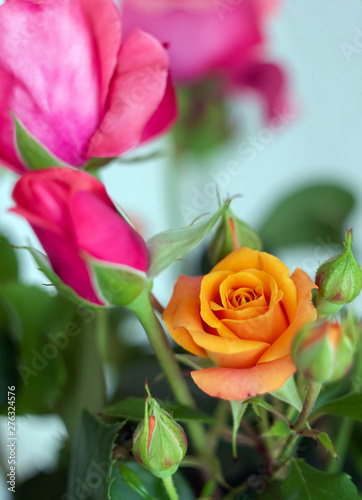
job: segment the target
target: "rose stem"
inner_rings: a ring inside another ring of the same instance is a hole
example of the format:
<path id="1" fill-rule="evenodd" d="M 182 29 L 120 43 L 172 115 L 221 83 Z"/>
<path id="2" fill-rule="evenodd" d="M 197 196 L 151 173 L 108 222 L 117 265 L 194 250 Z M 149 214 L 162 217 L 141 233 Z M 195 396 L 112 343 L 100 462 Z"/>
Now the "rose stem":
<path id="1" fill-rule="evenodd" d="M 177 362 L 173 351 L 165 332 L 150 303 L 147 290 L 144 290 L 138 298 L 131 304 L 127 306 L 137 317 L 143 326 L 146 332 L 162 368 L 168 380 L 170 386 L 178 402 L 183 405 L 195 408 L 196 406 Z M 205 431 L 201 423 L 194 421 L 189 421 L 188 427 L 192 442 L 199 456 L 204 457 L 208 455 L 208 449 Z"/>
<path id="2" fill-rule="evenodd" d="M 319 394 L 322 387 L 320 383 L 315 382 L 311 381 L 308 386 L 306 395 L 302 410 L 296 422 L 293 427 L 293 431 L 297 432 L 304 429 L 308 421 L 308 418 L 314 406 Z M 283 459 L 291 453 L 297 441 L 299 440 L 300 436 L 290 435 L 286 441 L 284 446 L 279 457 L 279 461 L 283 461 Z"/>
<path id="3" fill-rule="evenodd" d="M 327 469 L 329 472 L 337 472 L 343 469 L 344 464 L 346 457 L 354 426 L 354 420 L 347 418 L 343 418 L 335 444 L 335 449 L 338 456 L 338 461 L 334 457 L 330 457 Z M 351 377 L 353 381 L 353 388 L 355 393 L 360 393 L 362 388 L 362 341 L 360 341 L 358 349 L 357 360 L 355 366 L 354 372 Z"/>
<path id="4" fill-rule="evenodd" d="M 263 454 L 266 462 L 266 465 L 269 466 L 273 459 L 272 451 L 273 451 L 273 436 L 264 436 L 269 430 L 270 426 L 269 423 L 268 414 L 265 408 L 260 407 L 258 410 L 260 415 L 259 420 L 259 427 L 261 431 L 261 436 L 260 434 L 259 439 L 262 444 L 260 448 L 261 453 Z"/>
<path id="5" fill-rule="evenodd" d="M 162 478 L 162 480 L 164 485 L 167 492 L 169 496 L 170 500 L 179 500 L 179 497 L 176 489 L 174 484 L 172 476 L 168 476 L 164 478 Z"/>

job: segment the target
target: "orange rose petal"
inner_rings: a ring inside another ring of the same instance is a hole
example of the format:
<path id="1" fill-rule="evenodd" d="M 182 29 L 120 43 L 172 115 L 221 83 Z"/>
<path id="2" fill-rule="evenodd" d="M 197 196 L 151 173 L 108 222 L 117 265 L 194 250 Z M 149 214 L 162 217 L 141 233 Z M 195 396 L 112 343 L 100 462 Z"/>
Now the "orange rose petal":
<path id="1" fill-rule="evenodd" d="M 180 345 L 185 350 L 190 352 L 195 355 L 204 357 L 208 357 L 208 356 L 205 350 L 197 345 L 193 340 L 190 334 L 186 328 L 182 327 L 179 327 L 170 331 L 170 334 L 176 343 Z"/>
<path id="2" fill-rule="evenodd" d="M 216 317 L 213 312 L 210 306 L 211 302 L 218 304 L 220 303 L 220 296 L 219 289 L 220 285 L 224 280 L 230 273 L 222 271 L 224 272 L 208 274 L 202 279 L 200 293 L 200 313 L 202 318 L 205 322 L 208 325 L 215 328 L 219 326 L 220 322 Z"/>
<path id="3" fill-rule="evenodd" d="M 195 277 L 191 278 L 183 275 L 177 280 L 171 300 L 164 312 L 162 317 L 171 336 L 175 341 L 185 349 L 196 355 L 207 357 L 205 350 L 197 345 L 193 340 L 187 329 L 182 325 L 177 324 L 174 320 L 177 316 L 177 312 L 180 308 L 185 300 L 195 300 L 199 302 L 198 298 L 199 294 L 202 277 Z M 199 318 L 199 314 L 197 314 L 195 318 Z"/>
<path id="4" fill-rule="evenodd" d="M 238 353 L 234 354 L 223 354 L 210 351 L 207 351 L 207 353 L 210 358 L 214 363 L 220 367 L 231 368 L 249 368 L 256 365 L 257 362 L 260 357 L 268 348 L 268 344 L 261 344 L 252 349 Z"/>
<path id="5" fill-rule="evenodd" d="M 183 298 L 188 297 L 192 297 L 199 298 L 201 283 L 203 278 L 202 276 L 194 277 L 189 277 L 184 275 L 180 275 L 174 287 L 173 293 L 170 302 L 166 308 L 165 311 L 166 314 L 173 312 L 177 308 L 178 304 Z"/>
<path id="6" fill-rule="evenodd" d="M 283 358 L 270 362 L 257 365 L 251 368 L 245 369 L 221 368 L 210 368 L 191 372 L 192 378 L 201 390 L 211 396 L 227 400 L 240 401 L 249 397 L 274 391 L 282 387 L 287 380 L 294 374 L 295 368 L 290 355 Z"/>
<path id="7" fill-rule="evenodd" d="M 235 336 L 234 339 L 222 337 L 194 329 L 195 330 L 190 330 L 190 334 L 195 343 L 209 352 L 228 354 L 234 354 L 244 352 L 251 352 L 257 349 L 269 348 L 270 344 L 257 341 L 240 339 Z"/>
<path id="8" fill-rule="evenodd" d="M 219 314 L 215 314 L 215 310 L 220 310 L 229 311 L 229 309 L 223 309 L 220 303 L 220 294 L 226 295 L 230 288 L 246 284 L 248 286 L 265 286 L 271 302 L 278 293 L 277 286 L 275 280 L 263 272 L 256 270 L 252 270 L 249 272 L 244 272 L 229 276 L 229 272 L 214 272 L 204 277 L 201 284 L 200 296 L 201 312 L 201 316 L 205 323 L 210 327 L 217 330 L 218 334 L 223 337 L 232 338 L 236 335 L 224 324 L 219 320 Z M 240 319 L 248 319 L 265 313 L 267 309 L 254 310 L 251 306 L 244 313 L 240 313 Z M 223 313 L 223 317 L 227 317 L 228 313 Z M 230 309 L 230 311 L 235 311 L 235 309 Z M 234 317 L 232 312 L 230 317 Z"/>
<path id="9" fill-rule="evenodd" d="M 229 306 L 227 299 L 229 290 L 237 290 L 240 288 L 247 288 L 254 289 L 259 286 L 264 286 L 263 281 L 252 273 L 244 272 L 240 272 L 227 276 L 220 284 L 219 293 L 222 303 L 225 308 Z M 201 293 L 202 293 L 204 289 L 203 285 Z M 211 276 L 215 273 L 211 273 L 210 276 Z"/>
<path id="10" fill-rule="evenodd" d="M 240 338 L 256 340 L 271 344 L 288 328 L 289 324 L 281 302 L 279 302 L 265 313 L 245 321 L 235 320 L 223 320 L 223 324 L 231 331 Z"/>
<path id="11" fill-rule="evenodd" d="M 295 284 L 298 296 L 298 306 L 296 315 L 294 320 L 287 329 L 262 356 L 258 362 L 261 363 L 272 361 L 285 356 L 290 353 L 292 341 L 295 335 L 307 324 L 315 321 L 317 317 L 317 312 L 312 302 L 312 297 L 311 290 L 317 287 L 305 272 L 300 269 L 296 269 L 291 278 Z"/>
<path id="12" fill-rule="evenodd" d="M 267 253 L 249 249 L 244 247 L 232 253 L 224 259 L 212 269 L 211 274 L 215 272 L 227 271 L 237 273 L 243 270 L 252 270 L 250 269 L 260 270 L 272 276 L 275 280 L 279 289 L 283 291 L 284 295 L 283 303 L 290 322 L 294 319 L 297 308 L 297 295 L 294 283 L 289 277 L 289 269 L 277 258 Z"/>
<path id="13" fill-rule="evenodd" d="M 228 320 L 245 321 L 257 317 L 264 314 L 269 310 L 269 306 L 257 306 L 257 307 L 240 310 L 233 310 L 223 309 L 219 311 L 215 311 L 215 314 L 219 320 Z"/>

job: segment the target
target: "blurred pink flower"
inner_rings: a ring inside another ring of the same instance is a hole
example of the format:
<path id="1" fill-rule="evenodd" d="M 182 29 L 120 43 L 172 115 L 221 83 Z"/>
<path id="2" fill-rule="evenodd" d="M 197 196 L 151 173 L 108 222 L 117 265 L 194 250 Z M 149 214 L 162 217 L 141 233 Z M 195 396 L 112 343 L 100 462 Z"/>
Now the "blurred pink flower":
<path id="1" fill-rule="evenodd" d="M 168 78 L 168 56 L 166 50 L 154 37 L 139 30 L 130 30 L 126 37 L 122 37 L 120 11 L 111 0 L 8 0 L 0 9 L 0 163 L 20 173 L 27 170 L 16 150 L 13 121 L 10 114 L 11 110 L 26 129 L 54 155 L 62 161 L 77 167 L 85 165 L 92 157 L 107 158 L 117 156 L 166 129 L 174 120 L 176 112 L 173 89 Z"/>
<path id="2" fill-rule="evenodd" d="M 266 44 L 264 38 L 265 21 L 281 5 L 281 0 L 123 0 L 123 19 L 125 32 L 129 33 L 135 28 L 143 29 L 156 37 L 169 48 L 171 72 L 174 79 L 181 84 L 191 84 L 211 75 L 219 75 L 231 89 L 254 90 L 266 100 L 266 112 L 269 118 L 275 116 L 275 109 L 282 109 L 286 103 L 286 84 L 283 70 L 276 64 L 269 62 L 265 59 Z"/>
<path id="3" fill-rule="evenodd" d="M 46 170 L 26 172 L 18 181 L 12 196 L 17 205 L 10 210 L 27 219 L 48 256 L 55 273 L 81 297 L 96 304 L 103 304 L 93 284 L 89 260 L 93 259 L 143 272 L 148 271 L 148 249 L 143 239 L 119 213 L 108 196 L 102 183 L 90 174 L 68 168 L 55 168 Z"/>

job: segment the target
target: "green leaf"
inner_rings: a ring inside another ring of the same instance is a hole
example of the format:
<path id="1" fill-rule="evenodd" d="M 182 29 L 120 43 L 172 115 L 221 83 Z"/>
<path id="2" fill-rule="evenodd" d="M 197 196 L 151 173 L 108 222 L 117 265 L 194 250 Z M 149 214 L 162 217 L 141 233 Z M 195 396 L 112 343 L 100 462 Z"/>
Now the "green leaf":
<path id="1" fill-rule="evenodd" d="M 282 484 L 282 488 L 283 500 L 357 500 L 357 489 L 347 474 L 343 473 L 326 473 L 313 468 L 300 459 L 293 459 L 289 474 Z"/>
<path id="2" fill-rule="evenodd" d="M 0 290 L 0 303 L 6 314 L 8 324 L 7 329 L 16 347 L 16 354 L 15 361 L 21 383 L 17 389 L 17 410 L 18 414 L 27 413 L 47 413 L 53 410 L 56 403 L 63 393 L 67 379 L 67 373 L 63 357 L 64 351 L 64 345 L 69 343 L 67 326 L 74 314 L 74 308 L 62 298 L 51 296 L 42 289 L 13 282 L 2 286 Z"/>
<path id="3" fill-rule="evenodd" d="M 145 400 L 142 398 L 131 397 L 104 408 L 101 413 L 104 417 L 117 418 L 121 419 L 125 418 L 140 422 L 144 417 Z M 213 417 L 203 412 L 196 409 L 181 405 L 177 403 L 169 403 L 158 400 L 160 406 L 173 416 L 175 420 L 185 421 L 190 420 L 196 420 L 211 424 L 215 424 Z"/>
<path id="4" fill-rule="evenodd" d="M 260 486 L 260 490 L 266 488 L 265 491 L 261 492 L 259 496 L 259 493 L 257 499 L 260 500 L 281 500 L 282 498 L 281 487 L 282 483 L 279 481 L 274 480 L 272 483 L 268 484 L 268 480 L 262 483 L 259 484 L 263 484 L 263 485 L 262 489 Z M 249 500 L 246 496 L 245 499 L 241 496 L 241 498 L 239 499 L 234 499 L 237 500 Z M 262 477 L 261 480 L 262 482 Z"/>
<path id="5" fill-rule="evenodd" d="M 309 421 L 312 422 L 318 418 L 324 415 L 333 415 L 345 417 L 348 417 L 359 422 L 362 422 L 362 394 L 350 394 L 339 398 L 319 408 L 313 412 L 310 416 Z"/>
<path id="6" fill-rule="evenodd" d="M 212 496 L 216 487 L 217 482 L 213 479 L 210 479 L 204 486 L 201 493 L 199 500 L 212 500 Z"/>
<path id="7" fill-rule="evenodd" d="M 13 386 L 18 387 L 18 383 L 19 375 L 17 369 L 17 357 L 18 353 L 16 344 L 8 333 L 0 328 L 0 410 L 6 409 L 5 414 L 7 411 L 7 390 L 9 386 Z"/>
<path id="8" fill-rule="evenodd" d="M 334 458 L 338 459 L 337 453 L 336 452 L 332 441 L 329 436 L 324 432 L 322 432 L 317 435 L 317 438 L 326 449 Z"/>
<path id="9" fill-rule="evenodd" d="M 16 281 L 18 278 L 18 265 L 17 260 L 14 249 L 11 246 L 8 241 L 4 236 L 0 235 L 0 282 L 2 283 L 10 281 Z"/>
<path id="10" fill-rule="evenodd" d="M 233 455 L 234 459 L 237 459 L 237 434 L 243 417 L 247 408 L 248 404 L 243 401 L 230 401 L 233 419 L 232 447 Z"/>
<path id="11" fill-rule="evenodd" d="M 12 114 L 15 125 L 16 139 L 16 143 L 19 153 L 27 167 L 33 170 L 39 170 L 51 167 L 64 166 L 59 160 L 46 150 L 44 146 L 40 145 L 33 136 L 30 135 L 13 113 Z"/>
<path id="12" fill-rule="evenodd" d="M 110 496 L 109 492 L 112 481 L 112 466 L 115 462 L 112 458 L 112 453 L 116 437 L 121 427 L 120 423 L 114 424 L 107 424 L 103 422 L 98 418 L 86 411 L 83 415 L 81 426 L 78 434 L 73 446 L 68 479 L 68 494 L 64 496 L 64 500 L 73 500 L 81 498 L 87 498 L 87 500 L 109 500 Z"/>
<path id="13" fill-rule="evenodd" d="M 354 198 L 349 192 L 337 185 L 329 184 L 321 184 L 306 187 L 290 194 L 286 197 L 273 209 L 268 211 L 268 216 L 258 233 L 268 250 L 273 250 L 280 247 L 297 244 L 315 244 L 320 242 L 325 244 L 329 242 L 335 243 L 340 242 L 341 236 L 345 229 L 345 221 L 354 206 Z"/>
<path id="14" fill-rule="evenodd" d="M 150 496 L 146 498 L 161 500 L 170 500 L 163 484 L 162 480 L 152 475 L 153 474 L 137 463 L 131 462 L 126 462 L 125 465 L 128 469 L 128 475 L 127 479 L 129 479 L 131 474 L 129 471 L 133 471 L 133 475 L 134 481 L 136 481 L 135 476 L 138 476 L 138 488 L 140 488 L 140 482 L 142 482 L 144 487 Z M 111 486 L 110 493 L 111 500 L 139 500 L 144 497 L 127 483 L 124 477 L 121 473 L 118 466 L 114 466 L 113 471 L 113 477 L 115 478 Z M 184 478 L 181 472 L 177 472 L 173 477 L 176 488 L 180 496 L 180 500 L 194 500 L 195 497 L 188 483 Z"/>
<path id="15" fill-rule="evenodd" d="M 140 496 L 145 500 L 158 500 L 154 498 L 156 497 L 151 496 L 144 484 L 137 474 L 137 473 L 125 465 L 121 464 L 119 467 L 123 477 L 124 481 Z"/>
<path id="16" fill-rule="evenodd" d="M 99 328 L 107 311 L 103 309 L 84 309 L 77 305 L 76 313 L 69 324 L 69 348 L 65 350 L 63 355 L 68 375 L 68 380 L 63 394 L 56 406 L 56 410 L 63 420 L 72 439 L 79 427 L 85 409 L 97 413 L 105 404 L 106 386 L 104 376 L 104 369 L 100 349 Z"/>
<path id="17" fill-rule="evenodd" d="M 287 403 L 295 408 L 300 412 L 303 406 L 296 386 L 294 377 L 292 375 L 287 381 L 283 386 L 283 387 L 278 390 L 271 392 L 270 394 L 280 400 Z"/>
<path id="18" fill-rule="evenodd" d="M 291 429 L 290 427 L 285 420 L 280 419 L 275 422 L 269 430 L 268 432 L 263 434 L 265 436 L 273 436 L 288 437 L 291 433 Z"/>
<path id="19" fill-rule="evenodd" d="M 108 305 L 125 306 L 134 301 L 142 292 L 146 285 L 145 275 L 140 274 L 118 267 L 110 267 L 107 265 L 92 260 L 91 265 L 95 275 L 98 290 L 100 290 L 103 299 Z"/>
<path id="20" fill-rule="evenodd" d="M 149 279 L 153 279 L 173 263 L 182 258 L 196 246 L 211 230 L 220 218 L 227 210 L 232 200 L 228 199 L 225 203 L 214 215 L 203 222 L 190 224 L 192 225 L 185 228 L 163 232 L 150 238 L 147 243 L 150 256 L 150 268 L 148 274 Z"/>

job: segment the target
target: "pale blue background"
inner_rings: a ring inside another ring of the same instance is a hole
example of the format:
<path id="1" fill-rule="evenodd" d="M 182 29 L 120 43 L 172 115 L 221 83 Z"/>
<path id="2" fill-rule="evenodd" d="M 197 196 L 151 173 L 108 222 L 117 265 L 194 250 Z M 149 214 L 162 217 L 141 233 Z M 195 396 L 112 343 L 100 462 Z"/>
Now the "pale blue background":
<path id="1" fill-rule="evenodd" d="M 362 262 L 362 202 L 360 194 L 362 189 L 361 151 L 362 135 L 362 35 L 354 41 L 355 35 L 362 32 L 362 9 L 360 0 L 288 0 L 280 16 L 273 24 L 270 34 L 273 54 L 289 68 L 299 115 L 285 130 L 276 136 L 252 162 L 243 161 L 240 151 L 241 138 L 207 161 L 216 172 L 223 170 L 229 161 L 240 161 L 244 170 L 220 191 L 223 196 L 242 192 L 243 198 L 236 201 L 234 206 L 239 216 L 252 225 L 265 218 L 267 208 L 284 192 L 312 181 L 334 180 L 352 190 L 358 200 L 358 205 L 348 225 L 354 227 L 356 252 Z M 114 165 L 104 171 L 103 179 L 111 196 L 139 221 L 146 237 L 168 228 L 171 219 L 175 220 L 175 214 L 168 214 L 165 188 L 166 161 L 156 161 L 139 166 L 126 166 Z M 56 452 L 65 433 L 63 426 L 56 417 L 18 418 L 19 435 L 17 481 L 24 480 L 39 470 L 51 470 L 55 462 Z M 6 231 L 16 244 L 23 244 L 27 238 L 33 238 L 27 224 L 17 217 L 5 212 L 11 204 L 9 192 L 16 177 L 9 173 L 0 173 L 0 201 L 1 231 Z M 284 260 L 292 269 L 298 266 L 313 274 L 323 256 L 323 251 L 317 245 L 307 251 L 284 255 Z M 203 190 L 212 179 L 205 168 L 198 167 L 198 173 L 192 173 L 195 166 L 190 163 L 183 185 L 189 190 L 183 194 L 182 202 L 192 207 L 193 187 Z M 254 136 L 258 134 L 260 122 L 254 106 L 244 104 L 231 110 L 238 120 L 241 114 L 250 125 L 244 134 Z M 163 303 L 168 299 L 173 284 L 168 273 L 156 283 L 156 292 Z M 29 258 L 24 258 L 22 270 L 27 281 L 41 283 L 43 279 Z M 4 452 L 5 422 L 0 422 L 1 451 Z M 211 211 L 216 207 L 215 201 L 211 200 L 200 213 Z M 350 61 L 343 53 L 354 46 Z M 177 217 L 180 223 L 188 223 L 178 211 Z M 161 141 L 157 148 L 167 147 L 167 141 Z M 6 491 L 2 493 L 0 485 L 0 497 L 7 500 Z M 169 184 L 168 190 L 175 189 Z"/>

